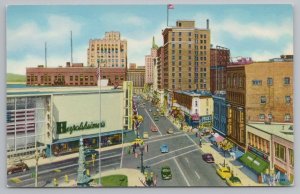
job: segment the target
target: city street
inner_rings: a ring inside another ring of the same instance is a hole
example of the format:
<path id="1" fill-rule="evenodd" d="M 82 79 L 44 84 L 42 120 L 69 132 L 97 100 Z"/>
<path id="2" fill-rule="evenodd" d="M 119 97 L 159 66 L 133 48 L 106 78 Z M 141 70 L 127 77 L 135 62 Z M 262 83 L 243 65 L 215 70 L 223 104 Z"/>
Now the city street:
<path id="1" fill-rule="evenodd" d="M 149 139 L 144 141 L 147 146 L 148 144 L 149 151 L 144 153 L 144 166 L 146 166 L 145 171 L 154 172 L 158 179 L 157 186 L 226 186 L 226 183 L 217 175 L 213 164 L 208 164 L 202 160 L 202 155 L 203 153 L 198 145 L 193 141 L 189 135 L 177 130 L 169 120 L 165 117 L 160 117 L 159 121 L 154 121 L 153 113 L 156 109 L 150 102 L 146 101 L 144 107 L 138 106 L 138 114 L 142 115 L 144 119 L 143 123 L 139 126 L 139 133 L 141 134 L 146 131 L 149 133 Z M 133 154 L 125 154 L 123 160 L 123 168 L 140 168 L 141 163 L 140 156 L 136 159 Z M 171 168 L 172 176 L 172 180 L 162 180 L 160 171 L 162 166 L 168 166 Z M 160 146 L 163 144 L 167 144 L 169 148 L 169 153 L 160 153 Z M 150 129 L 151 124 L 157 126 L 159 130 L 158 132 L 151 132 Z M 174 134 L 167 134 L 169 128 L 174 128 Z M 140 152 L 137 147 L 136 152 Z M 152 112 L 148 112 L 150 108 Z M 140 104 L 139 99 L 137 104 Z M 128 148 L 124 150 L 130 149 Z"/>
<path id="2" fill-rule="evenodd" d="M 59 162 L 52 163 L 45 165 L 39 165 L 38 172 L 38 181 L 39 179 L 38 185 L 39 187 L 48 186 L 53 186 L 52 181 L 55 177 L 60 182 L 64 182 L 64 175 L 68 175 L 69 180 L 78 178 L 77 177 L 78 161 L 78 157 L 70 159 Z M 32 172 L 36 169 L 33 167 L 28 171 L 20 173 L 16 173 L 11 175 L 7 175 L 8 182 L 7 183 L 8 186 L 17 187 L 34 187 L 35 180 L 32 176 Z M 121 167 L 120 166 L 122 148 L 106 151 L 101 152 L 101 163 L 102 171 L 105 171 Z M 89 168 L 91 176 L 99 172 L 98 165 L 99 167 L 99 158 L 97 158 L 93 166 L 91 161 L 91 157 L 86 157 L 87 161 L 89 161 L 88 170 Z M 14 183 L 13 181 L 9 181 L 14 178 L 18 178 L 22 181 L 19 183 Z"/>

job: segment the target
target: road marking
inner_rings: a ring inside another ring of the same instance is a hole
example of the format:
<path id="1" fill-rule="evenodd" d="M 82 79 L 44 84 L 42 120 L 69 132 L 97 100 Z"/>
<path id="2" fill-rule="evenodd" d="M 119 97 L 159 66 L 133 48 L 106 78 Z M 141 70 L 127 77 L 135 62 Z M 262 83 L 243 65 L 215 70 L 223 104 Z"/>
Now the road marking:
<path id="1" fill-rule="evenodd" d="M 167 155 L 175 152 L 178 151 L 182 150 L 187 148 L 194 147 L 194 145 L 189 145 L 191 146 L 184 147 L 170 152 L 160 155 L 150 158 L 149 158 L 143 161 L 147 161 L 152 160 L 156 158 L 163 157 Z"/>
<path id="2" fill-rule="evenodd" d="M 181 131 L 177 132 L 176 132 L 172 134 L 167 134 L 160 136 L 162 135 L 153 135 L 148 138 L 150 139 L 154 139 L 159 137 L 172 136 L 176 134 L 183 134 L 183 132 L 179 132 Z"/>
<path id="3" fill-rule="evenodd" d="M 200 175 L 195 171 L 194 171 L 196 175 L 198 178 L 199 179 L 200 179 Z"/>
<path id="4" fill-rule="evenodd" d="M 191 186 L 190 185 L 187 179 L 182 170 L 180 166 L 175 158 L 172 159 L 175 161 L 175 162 L 177 166 L 185 181 L 187 185 L 187 186 Z"/>
<path id="5" fill-rule="evenodd" d="M 185 133 L 185 134 L 190 140 L 194 145 L 199 146 L 194 142 L 196 141 L 193 141 L 191 137 Z"/>
<path id="6" fill-rule="evenodd" d="M 59 171 L 60 170 L 74 166 L 76 166 L 79 164 L 75 163 L 76 164 L 72 163 L 74 164 L 63 166 L 64 167 L 59 167 Z M 44 173 L 51 172 L 55 169 L 57 169 L 57 167 L 55 167 L 53 168 L 41 171 L 38 172 L 40 173 Z M 110 157 L 101 158 L 101 160 L 106 159 L 113 158 L 118 156 L 122 156 L 119 154 L 115 155 L 114 155 Z M 30 174 L 25 174 L 17 177 L 22 178 L 27 176 L 30 176 Z M 96 161 L 100 159 L 99 158 L 97 159 L 96 160 Z"/>
<path id="7" fill-rule="evenodd" d="M 148 115 L 151 120 L 157 128 L 159 133 L 160 133 L 161 137 L 162 135 L 162 134 L 158 127 L 151 117 L 147 110 L 145 108 L 145 111 Z"/>
<path id="8" fill-rule="evenodd" d="M 180 156 L 188 154 L 192 152 L 199 151 L 198 147 L 197 149 L 194 149 L 190 151 L 180 154 L 176 156 L 174 156 L 170 158 L 163 160 L 160 161 L 152 164 L 150 165 L 149 163 L 150 166 L 154 166 L 166 161 L 171 160 L 174 158 L 176 158 Z"/>
<path id="9" fill-rule="evenodd" d="M 185 157 L 186 162 L 189 163 L 189 162 L 188 158 Z"/>
<path id="10" fill-rule="evenodd" d="M 178 135 L 170 135 L 164 138 L 158 138 L 153 140 L 147 141 L 145 142 L 150 143 L 151 143 L 163 140 L 176 138 L 182 136 L 184 136 L 184 134 L 182 133 Z M 161 135 L 160 137 L 162 137 Z"/>

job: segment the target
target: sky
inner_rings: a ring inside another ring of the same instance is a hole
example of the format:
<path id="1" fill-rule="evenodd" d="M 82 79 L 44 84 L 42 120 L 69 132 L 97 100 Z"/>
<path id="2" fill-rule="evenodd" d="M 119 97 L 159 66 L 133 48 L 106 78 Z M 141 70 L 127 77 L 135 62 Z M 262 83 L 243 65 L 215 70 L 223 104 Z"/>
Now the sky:
<path id="1" fill-rule="evenodd" d="M 153 35 L 158 46 L 162 45 L 162 30 L 166 28 L 167 22 L 167 5 L 10 5 L 7 9 L 7 33 L 7 73 L 26 74 L 26 67 L 34 67 L 45 63 L 45 53 L 44 46 L 47 41 L 47 61 L 48 67 L 64 66 L 71 59 L 70 38 L 70 30 L 73 35 L 73 62 L 82 62 L 87 65 L 87 51 L 89 40 L 103 38 L 105 33 L 111 31 L 121 31 L 121 39 L 126 39 L 128 46 L 128 63 L 135 63 L 139 66 L 145 66 L 145 55 L 150 54 Z M 232 58 L 241 56 L 250 57 L 256 61 L 267 60 L 278 57 L 282 54 L 293 54 L 293 10 L 291 5 L 223 5 L 192 5 L 174 4 L 175 9 L 169 10 L 169 26 L 175 26 L 176 20 L 195 20 L 196 28 L 206 28 L 206 19 L 210 19 L 211 41 L 212 46 L 219 45 L 230 49 Z"/>

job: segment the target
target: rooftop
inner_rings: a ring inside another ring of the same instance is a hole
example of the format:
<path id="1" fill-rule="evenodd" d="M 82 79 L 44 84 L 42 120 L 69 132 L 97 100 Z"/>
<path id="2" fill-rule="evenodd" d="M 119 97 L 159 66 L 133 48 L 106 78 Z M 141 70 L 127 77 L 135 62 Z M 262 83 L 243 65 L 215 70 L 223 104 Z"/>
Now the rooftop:
<path id="1" fill-rule="evenodd" d="M 198 90 L 187 90 L 183 91 L 176 91 L 176 93 L 187 94 L 185 95 L 194 96 L 210 96 L 212 95 L 210 91 Z"/>
<path id="2" fill-rule="evenodd" d="M 38 87 L 34 87 L 14 88 L 7 88 L 7 97 L 18 96 L 31 96 L 42 95 L 61 94 L 71 94 L 90 93 L 99 93 L 99 87 L 97 86 L 92 86 L 72 87 L 40 87 L 36 86 Z M 114 87 L 110 86 L 101 86 L 101 92 L 104 93 L 116 93 L 121 92 L 124 90 L 117 88 L 119 89 L 114 89 Z"/>
<path id="3" fill-rule="evenodd" d="M 274 124 L 256 123 L 248 123 L 247 125 L 251 127 L 253 127 L 257 129 L 273 135 L 275 135 L 282 138 L 287 140 L 291 142 L 294 142 L 294 135 L 293 124 L 280 124 L 278 123 Z"/>

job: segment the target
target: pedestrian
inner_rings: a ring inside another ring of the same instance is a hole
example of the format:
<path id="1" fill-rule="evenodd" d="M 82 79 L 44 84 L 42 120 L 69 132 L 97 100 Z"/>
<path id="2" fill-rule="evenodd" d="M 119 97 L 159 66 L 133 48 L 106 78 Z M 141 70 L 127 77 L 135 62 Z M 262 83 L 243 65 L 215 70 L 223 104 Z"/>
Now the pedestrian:
<path id="1" fill-rule="evenodd" d="M 199 139 L 199 145 L 201 149 L 202 147 L 202 139 Z"/>
<path id="2" fill-rule="evenodd" d="M 197 133 L 196 131 L 195 136 L 198 137 L 198 132 Z"/>
<path id="3" fill-rule="evenodd" d="M 137 148 L 133 147 L 133 154 L 135 154 L 135 149 Z"/>

